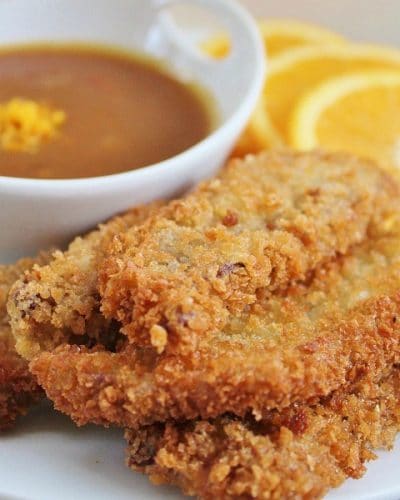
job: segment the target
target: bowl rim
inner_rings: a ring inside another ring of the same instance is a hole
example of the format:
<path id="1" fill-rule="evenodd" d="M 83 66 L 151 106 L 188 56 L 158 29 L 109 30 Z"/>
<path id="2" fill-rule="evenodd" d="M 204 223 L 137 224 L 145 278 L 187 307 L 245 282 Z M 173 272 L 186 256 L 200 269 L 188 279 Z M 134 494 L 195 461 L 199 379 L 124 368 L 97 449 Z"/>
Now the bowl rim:
<path id="1" fill-rule="evenodd" d="M 264 47 L 254 19 L 245 7 L 234 1 L 222 2 L 239 17 L 252 40 L 254 51 L 255 64 L 254 77 L 245 96 L 232 114 L 200 141 L 182 152 L 174 156 L 150 165 L 118 173 L 91 177 L 64 179 L 49 179 L 23 178 L 8 176 L 0 176 L 0 188 L 7 188 L 7 192 L 25 192 L 28 187 L 29 191 L 34 188 L 44 194 L 54 195 L 80 192 L 89 188 L 109 188 L 113 185 L 126 181 L 132 181 L 144 176 L 156 176 L 164 171 L 168 172 L 171 168 L 188 164 L 191 157 L 202 155 L 208 150 L 213 149 L 223 140 L 226 135 L 230 136 L 231 130 L 246 126 L 246 120 L 251 113 L 262 90 L 266 66 Z M 220 101 L 216 98 L 217 107 Z M 105 47 L 108 42 L 104 41 Z"/>

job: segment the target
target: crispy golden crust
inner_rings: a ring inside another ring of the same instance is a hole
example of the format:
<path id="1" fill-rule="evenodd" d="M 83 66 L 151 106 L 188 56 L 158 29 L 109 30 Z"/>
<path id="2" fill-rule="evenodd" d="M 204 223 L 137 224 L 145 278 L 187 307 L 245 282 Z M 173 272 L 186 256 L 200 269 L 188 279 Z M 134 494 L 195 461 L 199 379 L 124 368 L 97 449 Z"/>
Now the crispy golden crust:
<path id="1" fill-rule="evenodd" d="M 338 486 L 348 477 L 359 478 L 365 471 L 364 463 L 374 458 L 373 448 L 391 448 L 396 432 L 400 431 L 400 376 L 398 367 L 378 383 L 368 380 L 358 383 L 349 394 L 342 390 L 335 393 L 324 401 L 311 407 L 296 406 L 279 413 L 273 412 L 258 422 L 251 418 L 240 419 L 229 416 L 220 417 L 216 419 L 154 425 L 137 431 L 126 431 L 128 446 L 127 465 L 133 469 L 146 473 L 155 484 L 177 484 L 186 494 L 209 500 L 246 498 L 269 499 L 320 499 L 330 488 Z"/>
<path id="2" fill-rule="evenodd" d="M 135 344 L 121 341 L 107 351 L 107 337 L 115 338 L 115 332 L 98 313 L 99 300 L 94 279 L 104 256 L 103 233 L 98 231 L 90 245 L 88 275 L 78 273 L 86 259 L 85 243 L 78 239 L 76 252 L 71 250 L 15 287 L 9 305 L 20 353 L 37 354 L 30 367 L 58 409 L 72 416 L 79 423 L 94 422 L 132 427 L 170 418 L 215 417 L 227 411 L 243 415 L 249 410 L 258 416 L 267 408 L 282 408 L 292 403 L 326 395 L 342 385 L 358 379 L 366 371 L 371 370 L 378 378 L 388 365 L 397 362 L 399 354 L 399 249 L 398 214 L 392 206 L 398 185 L 372 166 L 344 156 L 298 155 L 286 153 L 231 164 L 219 180 L 207 183 L 187 199 L 160 209 L 137 229 L 113 238 L 105 237 L 116 253 L 103 268 L 105 305 L 112 296 L 125 311 L 135 306 L 151 322 L 132 337 L 128 325 L 122 330 Z M 152 322 L 152 311 L 163 311 L 177 322 L 179 333 L 171 344 L 174 329 L 167 323 Z M 79 333 L 92 336 L 96 347 L 76 346 Z M 211 317 L 217 321 L 208 331 L 196 330 L 202 319 L 208 325 Z M 97 317 L 103 326 L 93 336 L 90 324 Z M 221 273 L 217 280 L 207 281 L 208 269 Z M 140 333 L 149 330 L 151 343 L 140 342 Z M 185 349 L 185 331 L 195 342 Z M 136 304 L 136 292 L 143 298 L 148 291 L 147 301 Z M 106 234 L 115 233 L 111 225 L 104 228 Z M 193 307 L 180 307 L 188 298 Z M 88 314 L 82 305 L 89 299 Z M 110 273 L 113 264 L 121 270 Z M 164 224 L 175 229 L 164 232 Z M 69 342 L 53 350 L 60 341 Z M 136 252 L 131 246 L 138 239 Z"/>
<path id="3" fill-rule="evenodd" d="M 109 244 L 114 237 L 132 225 L 143 221 L 154 209 L 158 204 L 136 208 L 119 217 L 114 218 L 83 238 L 76 238 L 65 253 L 56 252 L 52 261 L 47 266 L 37 266 L 21 280 L 14 285 L 11 291 L 8 306 L 13 332 L 16 339 L 17 350 L 23 357 L 30 359 L 41 350 L 49 350 L 64 342 L 86 343 L 91 342 L 112 343 L 119 329 L 112 322 L 99 313 L 99 295 L 97 289 L 97 265 L 104 255 Z"/>
<path id="4" fill-rule="evenodd" d="M 13 338 L 6 309 L 6 302 L 8 293 L 11 286 L 21 275 L 25 271 L 38 262 L 44 263 L 50 256 L 43 255 L 36 260 L 30 259 L 25 259 L 21 260 L 14 265 L 6 266 L 0 266 L 0 430 L 4 430 L 12 425 L 17 417 L 26 413 L 29 407 L 43 395 L 35 380 L 28 370 L 28 363 L 19 356 L 16 352 Z"/>
<path id="5" fill-rule="evenodd" d="M 339 387 L 352 382 L 369 372 L 379 379 L 387 367 L 400 361 L 400 236 L 399 213 L 394 214 L 381 225 L 381 232 L 355 248 L 345 257 L 338 258 L 309 276 L 307 281 L 291 285 L 286 291 L 259 297 L 258 303 L 251 307 L 216 336 L 204 336 L 195 354 L 158 354 L 154 349 L 125 344 L 115 354 L 101 348 L 93 350 L 71 345 L 63 346 L 50 353 L 43 353 L 31 363 L 31 368 L 57 408 L 69 414 L 78 423 L 95 422 L 107 425 L 111 423 L 132 427 L 173 418 L 215 417 L 227 411 L 243 416 L 249 410 L 259 417 L 266 408 L 282 408 L 297 401 L 309 401 L 316 397 L 327 395 Z"/>
<path id="6" fill-rule="evenodd" d="M 365 239 L 368 229 L 384 212 L 390 199 L 398 195 L 398 188 L 387 176 L 373 165 L 345 155 L 314 153 L 274 152 L 231 162 L 217 178 L 204 183 L 184 199 L 170 203 L 140 226 L 135 226 L 113 244 L 113 255 L 104 262 L 100 276 L 103 313 L 121 322 L 129 339 L 141 345 L 153 345 L 160 352 L 166 351 L 170 353 L 197 349 L 204 336 L 216 336 L 258 300 L 259 295 L 282 289 L 295 280 L 304 280 L 308 273 L 339 254 L 345 254 L 349 248 Z"/>

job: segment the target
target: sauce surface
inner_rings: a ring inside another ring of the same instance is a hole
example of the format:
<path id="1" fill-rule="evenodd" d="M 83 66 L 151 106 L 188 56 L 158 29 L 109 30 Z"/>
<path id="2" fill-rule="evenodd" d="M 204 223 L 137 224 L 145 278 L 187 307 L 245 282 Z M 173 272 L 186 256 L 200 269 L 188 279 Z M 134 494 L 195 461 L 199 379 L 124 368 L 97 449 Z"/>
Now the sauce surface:
<path id="1" fill-rule="evenodd" d="M 206 137 L 212 128 L 212 114 L 204 101 L 194 89 L 176 80 L 154 64 L 141 58 L 95 48 L 66 46 L 49 48 L 43 47 L 17 48 L 0 53 L 0 105 L 16 98 L 37 102 L 65 113 L 65 120 L 56 135 L 41 145 L 36 152 L 10 151 L 0 147 L 0 175 L 16 177 L 57 179 L 92 177 L 122 172 L 138 168 L 164 160 L 184 151 Z"/>

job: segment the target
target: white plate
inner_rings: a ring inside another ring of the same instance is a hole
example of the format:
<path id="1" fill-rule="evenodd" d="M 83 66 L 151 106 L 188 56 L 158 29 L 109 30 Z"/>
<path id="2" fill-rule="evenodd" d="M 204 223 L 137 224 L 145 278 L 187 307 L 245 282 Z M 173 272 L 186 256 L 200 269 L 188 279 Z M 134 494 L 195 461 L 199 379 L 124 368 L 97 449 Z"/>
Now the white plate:
<path id="1" fill-rule="evenodd" d="M 43 406 L 30 414 L 16 430 L 0 438 L 0 500 L 53 500 L 86 499 L 107 500 L 111 499 L 126 500 L 150 500 L 173 499 L 178 500 L 183 498 L 175 488 L 156 488 L 149 483 L 146 477 L 130 472 L 124 465 L 125 443 L 120 430 L 104 429 L 93 426 L 77 429 L 67 417 L 49 411 L 49 407 Z M 323 23 L 358 39 L 394 43 L 400 46 L 400 31 L 398 27 L 400 16 L 400 2 L 396 0 L 387 0 L 381 3 L 374 0 L 338 0 L 327 2 L 312 0 L 281 0 L 277 2 L 261 0 L 242 0 L 259 14 L 267 16 L 298 17 Z M 326 497 L 332 500 L 400 500 L 400 437 L 393 452 L 381 452 L 379 460 L 369 463 L 367 474 L 359 481 L 350 480 Z"/>
<path id="2" fill-rule="evenodd" d="M 125 444 L 122 431 L 114 429 L 105 429 L 93 426 L 78 428 L 65 416 L 51 411 L 49 405 L 42 405 L 21 422 L 17 429 L 1 438 L 0 445 L 0 498 L 6 500 L 57 500 L 86 499 L 107 500 L 111 499 L 126 500 L 160 500 L 164 499 L 179 500 L 184 499 L 175 488 L 155 487 L 141 474 L 131 472 L 124 464 Z M 329 500 L 398 500 L 400 496 L 399 466 L 400 460 L 400 438 L 393 452 L 380 452 L 380 459 L 369 464 L 368 471 L 363 479 L 356 481 L 350 480 L 333 493 L 328 496 Z"/>

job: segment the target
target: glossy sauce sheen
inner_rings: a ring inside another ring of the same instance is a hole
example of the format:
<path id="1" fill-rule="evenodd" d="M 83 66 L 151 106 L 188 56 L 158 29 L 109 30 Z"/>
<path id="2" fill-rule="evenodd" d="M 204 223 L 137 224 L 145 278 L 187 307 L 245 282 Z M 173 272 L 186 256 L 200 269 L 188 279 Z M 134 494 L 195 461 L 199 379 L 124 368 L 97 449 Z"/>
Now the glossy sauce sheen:
<path id="1" fill-rule="evenodd" d="M 35 154 L 0 150 L 0 175 L 19 177 L 60 179 L 90 177 L 112 174 L 138 168 L 164 160 L 184 151 L 204 138 L 212 128 L 211 114 L 205 103 L 190 86 L 186 86 L 158 68 L 155 64 L 142 59 L 90 48 L 63 47 L 59 48 L 22 48 L 0 53 L 0 104 L 16 97 L 34 100 L 66 112 L 66 121 L 60 130 L 59 136 L 40 147 L 40 151 Z"/>

